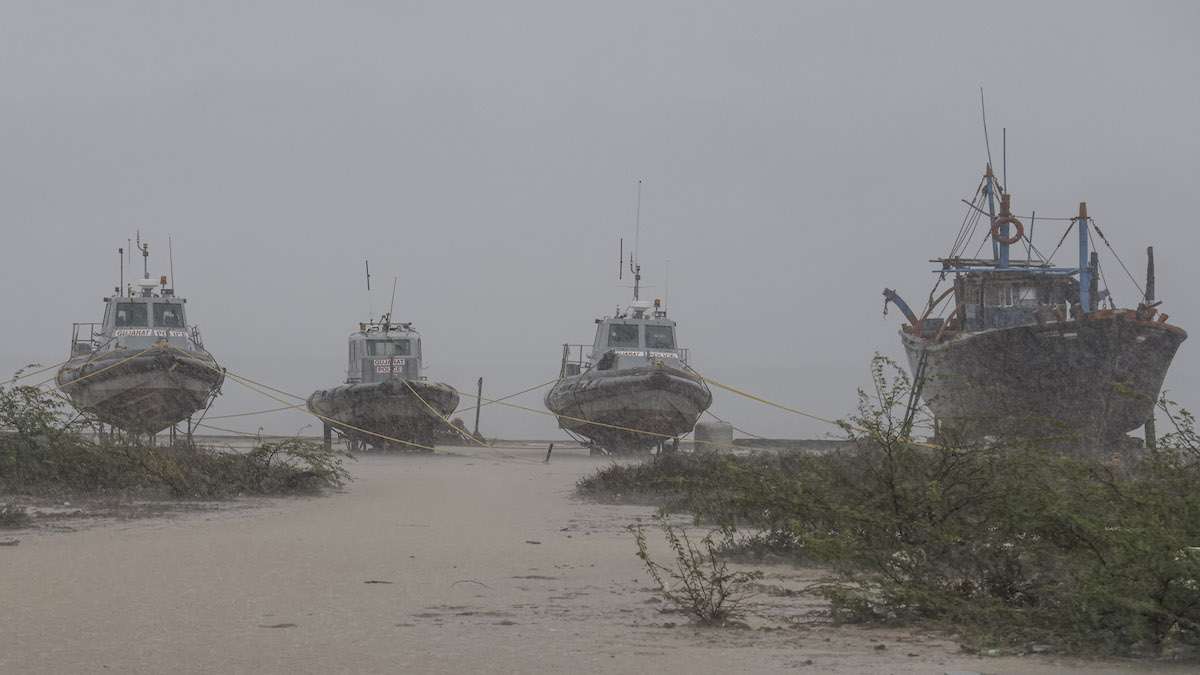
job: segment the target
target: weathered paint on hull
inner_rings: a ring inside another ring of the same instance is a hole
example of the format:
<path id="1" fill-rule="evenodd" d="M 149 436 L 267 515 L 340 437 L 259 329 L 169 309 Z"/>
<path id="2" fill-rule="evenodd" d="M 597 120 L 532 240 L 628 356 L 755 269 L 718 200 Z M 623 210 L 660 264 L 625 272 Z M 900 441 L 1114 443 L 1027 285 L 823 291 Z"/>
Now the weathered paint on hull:
<path id="1" fill-rule="evenodd" d="M 402 443 L 392 443 L 376 434 L 409 442 L 432 446 L 434 431 L 445 424 L 439 417 L 444 418 L 455 410 L 459 402 L 459 394 L 450 385 L 419 380 L 406 380 L 394 379 L 380 382 L 344 385 L 330 389 L 316 391 L 307 400 L 307 408 L 313 414 L 333 420 L 330 424 L 345 436 L 380 448 L 412 449 Z M 415 397 L 407 385 L 411 385 L 421 399 Z"/>
<path id="2" fill-rule="evenodd" d="M 78 410 L 92 414 L 102 422 L 132 433 L 156 433 L 186 419 L 196 412 L 206 407 L 213 393 L 219 389 L 224 378 L 214 359 L 206 353 L 185 354 L 175 349 L 162 348 L 131 358 L 128 350 L 118 350 L 71 359 L 59 370 L 56 381 Z"/>
<path id="3" fill-rule="evenodd" d="M 938 343 L 901 332 L 911 369 L 915 372 L 922 352 L 928 350 L 923 397 L 944 427 L 971 436 L 1006 436 L 1060 439 L 1068 445 L 1111 444 L 1144 424 L 1150 416 L 1175 352 L 1188 335 L 1182 329 L 1164 323 L 1136 320 L 1131 313 L 1106 312 L 1084 319 L 990 330 L 967 334 Z"/>
<path id="4" fill-rule="evenodd" d="M 711 393 L 699 378 L 687 371 L 658 367 L 611 371 L 590 371 L 560 380 L 546 395 L 545 402 L 548 409 L 558 415 L 560 427 L 591 440 L 609 451 L 621 453 L 647 450 L 669 437 L 676 437 L 692 431 L 699 417 L 711 404 Z M 648 432 L 638 433 L 600 425 L 609 425 Z"/>

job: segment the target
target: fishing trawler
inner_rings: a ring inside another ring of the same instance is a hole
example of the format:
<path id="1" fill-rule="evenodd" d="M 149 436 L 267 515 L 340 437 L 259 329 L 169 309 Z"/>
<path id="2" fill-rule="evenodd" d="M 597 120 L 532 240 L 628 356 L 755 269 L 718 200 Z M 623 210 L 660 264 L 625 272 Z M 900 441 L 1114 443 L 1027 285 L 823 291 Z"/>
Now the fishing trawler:
<path id="1" fill-rule="evenodd" d="M 595 320 L 597 327 L 592 346 L 564 344 L 558 380 L 544 398 L 546 407 L 557 416 L 560 428 L 583 439 L 593 450 L 617 454 L 642 452 L 692 431 L 700 415 L 711 405 L 712 396 L 703 379 L 688 366 L 688 350 L 677 346 L 674 321 L 670 320 L 660 300 L 649 302 L 640 299 L 640 265 L 633 264 L 634 282 L 634 302 L 623 312 Z"/>
<path id="2" fill-rule="evenodd" d="M 411 323 L 393 323 L 388 313 L 379 320 L 360 323 L 358 329 L 349 336 L 347 379 L 343 385 L 314 392 L 307 400 L 307 409 L 325 423 L 327 436 L 331 427 L 350 440 L 352 449 L 368 447 L 409 451 L 426 450 L 434 445 L 434 433 L 459 403 L 459 394 L 451 385 L 427 381 L 421 374 L 422 346 L 421 337 Z"/>
<path id="3" fill-rule="evenodd" d="M 1079 203 L 1077 215 L 1057 220 L 1070 221 L 1059 246 L 1074 228 L 1079 257 L 1075 266 L 1056 267 L 1029 238 L 1037 217 L 1019 218 L 1012 212 L 1012 201 L 989 164 L 971 202 L 950 255 L 933 260 L 938 280 L 920 317 L 892 289 L 884 289 L 884 307 L 893 302 L 908 320 L 899 333 L 914 377 L 914 391 L 926 401 L 941 432 L 973 437 L 1034 438 L 1068 447 L 1100 452 L 1128 447 L 1134 441 L 1126 435 L 1152 420 L 1153 408 L 1176 351 L 1187 336 L 1184 330 L 1170 323 L 1154 298 L 1152 256 L 1148 268 L 1148 282 L 1135 309 L 1118 308 L 1104 282 L 1092 232 L 1112 250 L 1102 231 L 1089 216 L 1086 203 Z M 966 255 L 979 228 L 993 248 L 991 260 Z M 1014 256 L 1013 247 L 1024 240 L 1026 246 Z M 951 286 L 935 296 L 941 283 L 949 281 Z"/>
<path id="4" fill-rule="evenodd" d="M 188 324 L 185 311 L 186 299 L 176 295 L 166 276 L 153 280 L 148 273 L 149 246 L 139 242 L 138 247 L 143 256 L 144 277 L 133 282 L 122 293 L 124 270 L 122 265 L 122 279 L 112 296 L 104 298 L 105 310 L 101 323 L 74 323 L 69 358 L 56 375 L 57 384 L 80 412 L 92 415 L 101 423 L 132 433 L 152 435 L 188 419 L 198 411 L 207 409 L 220 391 L 225 374 L 204 346 L 198 328 Z"/>

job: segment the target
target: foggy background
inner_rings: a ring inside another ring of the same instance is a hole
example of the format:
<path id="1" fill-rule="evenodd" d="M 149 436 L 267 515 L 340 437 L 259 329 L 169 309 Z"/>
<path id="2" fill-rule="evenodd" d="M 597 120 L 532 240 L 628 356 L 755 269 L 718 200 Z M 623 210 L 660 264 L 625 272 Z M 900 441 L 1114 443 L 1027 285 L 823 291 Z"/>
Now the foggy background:
<path id="1" fill-rule="evenodd" d="M 473 393 L 476 377 L 485 376 L 485 397 L 507 394 L 556 376 L 562 342 L 591 342 L 595 319 L 631 299 L 617 280 L 618 236 L 632 247 L 636 180 L 644 179 L 640 251 L 649 297 L 662 296 L 670 260 L 670 312 L 699 372 L 818 415 L 848 413 L 875 350 L 901 359 L 898 312 L 880 316 L 885 284 L 921 306 L 934 280 L 928 259 L 947 253 L 986 161 L 977 87 L 986 87 L 993 157 L 999 166 L 1001 129 L 1008 127 L 1008 184 L 1018 213 L 1070 217 L 1082 199 L 1141 284 L 1147 244 L 1156 245 L 1160 308 L 1194 335 L 1200 323 L 1194 202 L 1200 114 L 1200 6 L 1193 3 L 723 3 L 305 3 L 293 2 L 67 3 L 6 1 L 0 7 L 0 373 L 66 359 L 71 321 L 96 321 L 117 279 L 117 251 L 139 227 L 151 248 L 151 275 L 167 274 L 167 235 L 173 236 L 177 289 L 215 357 L 232 371 L 304 396 L 345 377 L 346 336 L 369 312 L 362 261 L 372 262 L 375 316 L 387 307 L 393 275 L 399 278 L 395 315 L 423 332 L 428 376 Z M 717 391 L 713 411 L 747 430 L 769 436 L 818 436 L 832 428 Z M 553 418 L 492 406 L 484 410 L 482 432 L 505 437 L 560 438 Z M 1200 408 L 1200 347 L 1193 336 L 1177 355 L 1166 386 L 1186 405 Z M 320 433 L 317 420 L 299 412 L 213 422 L 244 431 Z M 279 406 L 229 381 L 210 416 Z M 1135 306 L 1138 292 L 1104 248 L 1101 260 L 1119 306 Z M 1033 236 L 1041 249 L 1052 249 L 1067 223 L 1038 222 Z M 515 401 L 542 410 L 541 391 Z"/>

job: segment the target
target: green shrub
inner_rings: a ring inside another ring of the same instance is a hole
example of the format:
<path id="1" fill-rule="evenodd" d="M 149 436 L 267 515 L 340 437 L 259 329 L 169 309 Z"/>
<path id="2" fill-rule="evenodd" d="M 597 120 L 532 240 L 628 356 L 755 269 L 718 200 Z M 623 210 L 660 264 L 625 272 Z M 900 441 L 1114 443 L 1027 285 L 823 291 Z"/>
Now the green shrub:
<path id="1" fill-rule="evenodd" d="M 0 529 L 17 529 L 25 527 L 32 521 L 24 507 L 13 503 L 0 503 Z"/>
<path id="2" fill-rule="evenodd" d="M 823 588 L 838 619 L 858 621 L 925 621 L 950 626 L 981 643 L 1051 643 L 1065 651 L 1137 654 L 1200 646 L 1200 452 L 1193 417 L 1164 399 L 1160 406 L 1174 430 L 1160 438 L 1158 451 L 1116 459 L 1065 453 L 1033 443 L 972 443 L 948 437 L 930 444 L 916 440 L 905 415 L 910 384 L 903 372 L 882 357 L 872 363 L 873 387 L 859 394 L 858 411 L 841 424 L 853 446 L 821 456 L 793 454 L 742 457 L 701 455 L 659 458 L 639 465 L 607 468 L 580 483 L 582 493 L 657 491 L 673 509 L 686 509 L 696 517 L 743 533 L 735 548 L 832 567 L 837 579 Z M 917 410 L 917 429 L 927 423 L 928 411 Z"/>
<path id="3" fill-rule="evenodd" d="M 244 452 L 222 450 L 185 443 L 169 446 L 153 446 L 135 439 L 103 437 L 94 440 L 81 434 L 81 419 L 67 420 L 61 400 L 38 388 L 25 386 L 0 387 L 0 492 L 22 492 L 136 493 L 195 498 L 216 498 L 242 494 L 280 494 L 312 492 L 341 486 L 350 476 L 343 466 L 343 455 L 299 439 L 262 443 Z"/>

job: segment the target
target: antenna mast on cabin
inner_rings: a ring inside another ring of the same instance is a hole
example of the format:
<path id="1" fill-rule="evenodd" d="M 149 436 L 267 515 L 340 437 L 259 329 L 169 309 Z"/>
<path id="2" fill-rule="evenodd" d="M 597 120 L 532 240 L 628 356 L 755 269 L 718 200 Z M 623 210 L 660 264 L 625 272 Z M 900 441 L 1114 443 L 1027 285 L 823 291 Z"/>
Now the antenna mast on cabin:
<path id="1" fill-rule="evenodd" d="M 143 257 L 144 279 L 149 279 L 148 268 L 148 243 L 141 242 L 140 235 L 140 229 L 136 229 L 135 233 L 137 248 L 141 252 Z"/>
<path id="2" fill-rule="evenodd" d="M 637 182 L 637 195 L 635 213 L 635 245 L 630 260 L 630 267 L 631 271 L 634 275 L 634 301 L 639 301 L 641 273 L 640 272 L 640 263 L 638 259 L 640 240 L 640 213 L 642 181 L 640 178 Z"/>
<path id="3" fill-rule="evenodd" d="M 368 320 L 369 322 L 373 320 L 373 308 L 371 294 L 371 287 L 370 283 L 371 277 L 369 270 L 369 260 L 364 260 L 367 292 L 368 296 Z"/>
<path id="4" fill-rule="evenodd" d="M 394 309 L 394 304 L 398 281 L 398 276 L 393 278 L 393 288 L 388 313 L 386 316 L 385 324 L 390 324 L 391 319 Z M 385 330 L 389 330 L 389 326 L 385 325 Z"/>

